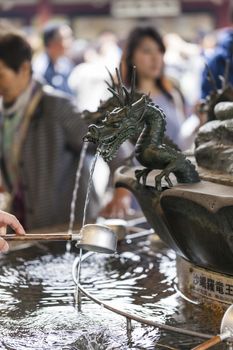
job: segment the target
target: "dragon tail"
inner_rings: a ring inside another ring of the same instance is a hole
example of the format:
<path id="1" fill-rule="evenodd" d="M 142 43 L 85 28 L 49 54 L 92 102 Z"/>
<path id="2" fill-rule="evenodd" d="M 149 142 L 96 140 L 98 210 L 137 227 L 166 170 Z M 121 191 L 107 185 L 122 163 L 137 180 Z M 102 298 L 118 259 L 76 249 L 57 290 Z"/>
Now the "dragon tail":
<path id="1" fill-rule="evenodd" d="M 200 178 L 198 173 L 194 164 L 192 164 L 190 160 L 185 158 L 184 159 L 184 166 L 180 169 L 175 170 L 174 173 L 177 179 L 177 182 L 180 183 L 195 183 L 200 182 Z"/>

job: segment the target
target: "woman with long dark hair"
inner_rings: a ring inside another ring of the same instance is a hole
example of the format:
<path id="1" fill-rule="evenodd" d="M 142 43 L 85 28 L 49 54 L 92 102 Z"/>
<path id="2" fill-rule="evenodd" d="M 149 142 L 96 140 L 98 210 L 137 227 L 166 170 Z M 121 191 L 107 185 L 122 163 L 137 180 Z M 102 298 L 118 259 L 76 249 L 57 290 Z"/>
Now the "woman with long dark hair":
<path id="1" fill-rule="evenodd" d="M 161 36 L 157 30 L 152 27 L 136 27 L 129 35 L 122 58 L 122 74 L 124 83 L 129 87 L 134 66 L 136 66 L 137 77 L 136 78 L 136 87 L 139 92 L 150 94 L 152 101 L 163 109 L 167 117 L 166 133 L 176 144 L 182 148 L 182 141 L 180 138 L 180 128 L 185 118 L 184 115 L 184 104 L 180 93 L 164 75 L 164 63 L 163 58 L 165 51 L 165 46 Z"/>

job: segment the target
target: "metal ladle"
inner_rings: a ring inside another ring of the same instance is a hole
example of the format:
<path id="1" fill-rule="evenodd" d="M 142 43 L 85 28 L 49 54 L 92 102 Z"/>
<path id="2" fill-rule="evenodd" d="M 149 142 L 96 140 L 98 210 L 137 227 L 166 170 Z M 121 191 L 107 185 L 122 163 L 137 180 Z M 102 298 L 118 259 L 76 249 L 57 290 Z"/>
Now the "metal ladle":
<path id="1" fill-rule="evenodd" d="M 111 253 L 115 252 L 117 244 L 117 237 L 115 233 L 108 227 L 104 225 L 96 224 L 87 224 L 82 227 L 79 233 L 72 233 L 74 234 L 66 233 L 61 233 L 37 234 L 15 235 L 15 234 L 0 236 L 7 241 L 28 241 L 32 240 L 47 241 L 77 241 L 76 246 L 83 249 L 92 251 L 100 253 Z"/>
<path id="2" fill-rule="evenodd" d="M 88 224 L 83 226 L 80 232 L 80 235 L 78 240 L 76 246 L 83 249 L 100 253 L 106 253 L 110 254 L 115 252 L 116 251 L 117 243 L 117 236 L 115 232 L 114 232 L 108 227 L 104 225 L 96 224 Z"/>
<path id="3" fill-rule="evenodd" d="M 229 338 L 233 338 L 233 305 L 231 305 L 226 311 L 222 319 L 221 324 L 220 330 L 220 334 L 213 337 L 207 341 L 203 343 L 192 349 L 193 350 L 205 350 L 210 348 L 215 345 L 220 343 L 224 340 Z"/>

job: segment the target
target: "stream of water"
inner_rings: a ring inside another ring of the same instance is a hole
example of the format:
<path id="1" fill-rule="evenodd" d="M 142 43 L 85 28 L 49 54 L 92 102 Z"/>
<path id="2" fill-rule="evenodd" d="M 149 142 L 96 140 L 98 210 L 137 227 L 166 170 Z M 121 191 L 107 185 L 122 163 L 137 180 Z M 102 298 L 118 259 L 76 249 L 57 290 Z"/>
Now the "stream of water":
<path id="1" fill-rule="evenodd" d="M 73 192 L 72 197 L 70 212 L 70 216 L 69 227 L 68 233 L 72 234 L 75 220 L 75 213 L 76 207 L 77 195 L 79 187 L 80 179 L 83 166 L 88 146 L 88 143 L 84 141 L 80 155 L 80 157 L 76 174 L 75 183 Z"/>
<path id="2" fill-rule="evenodd" d="M 85 225 L 86 221 L 87 210 L 90 198 L 91 191 L 92 187 L 93 181 L 92 181 L 95 168 L 96 163 L 100 153 L 101 152 L 97 150 L 97 151 L 91 165 L 89 178 L 88 183 L 86 196 L 85 200 L 83 216 L 82 227 Z"/>
<path id="3" fill-rule="evenodd" d="M 89 202 L 90 198 L 91 190 L 92 189 L 93 181 L 92 181 L 96 163 L 100 153 L 101 152 L 97 151 L 91 165 L 89 177 L 88 182 L 87 191 L 84 206 L 83 219 L 82 223 L 82 227 L 85 225 L 87 212 Z M 75 295 L 75 301 L 81 311 L 81 295 L 79 292 L 78 286 L 77 288 L 76 286 Z M 78 283 L 80 281 L 81 273 L 81 263 L 80 263 L 78 267 L 77 275 L 77 279 Z M 79 257 L 80 261 L 82 260 L 82 249 L 80 249 L 79 253 Z"/>

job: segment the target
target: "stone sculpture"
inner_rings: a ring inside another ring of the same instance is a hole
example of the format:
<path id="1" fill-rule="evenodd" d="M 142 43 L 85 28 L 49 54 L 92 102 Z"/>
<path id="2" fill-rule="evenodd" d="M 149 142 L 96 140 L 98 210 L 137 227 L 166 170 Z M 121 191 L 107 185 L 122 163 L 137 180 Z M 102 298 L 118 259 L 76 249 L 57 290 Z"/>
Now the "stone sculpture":
<path id="1" fill-rule="evenodd" d="M 203 168 L 228 174 L 233 174 L 233 87 L 228 83 L 229 79 L 230 60 L 226 60 L 224 77 L 220 77 L 222 81 L 222 85 L 220 89 L 217 89 L 215 81 L 210 69 L 208 71 L 208 78 L 212 86 L 212 90 L 209 96 L 202 102 L 201 111 L 207 113 L 207 120 L 209 121 L 200 128 L 195 141 L 195 155 L 198 165 Z"/>

